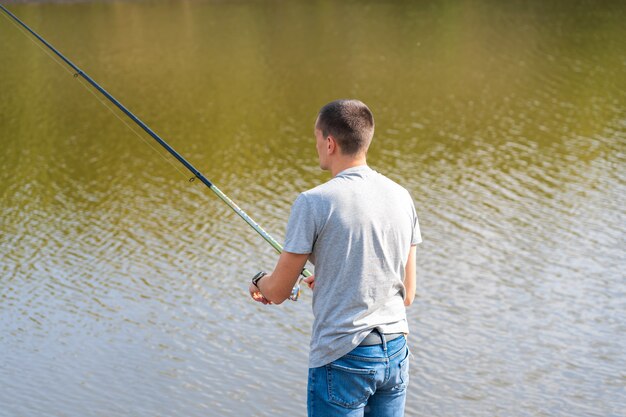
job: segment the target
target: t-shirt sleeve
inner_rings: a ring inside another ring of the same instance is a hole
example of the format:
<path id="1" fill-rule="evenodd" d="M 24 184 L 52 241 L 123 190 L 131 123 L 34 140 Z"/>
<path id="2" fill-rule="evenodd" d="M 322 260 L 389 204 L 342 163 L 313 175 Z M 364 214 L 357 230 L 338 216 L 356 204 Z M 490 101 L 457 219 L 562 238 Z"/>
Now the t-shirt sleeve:
<path id="1" fill-rule="evenodd" d="M 413 202 L 411 201 L 412 208 L 413 224 L 411 240 L 411 245 L 413 246 L 418 244 L 422 242 L 421 232 L 420 229 L 419 222 Z"/>
<path id="2" fill-rule="evenodd" d="M 298 254 L 309 254 L 313 252 L 313 248 L 317 235 L 317 231 L 315 225 L 314 211 L 313 211 L 310 203 L 304 194 L 300 194 L 292 206 L 286 232 L 286 237 L 284 247 L 285 251 Z"/>

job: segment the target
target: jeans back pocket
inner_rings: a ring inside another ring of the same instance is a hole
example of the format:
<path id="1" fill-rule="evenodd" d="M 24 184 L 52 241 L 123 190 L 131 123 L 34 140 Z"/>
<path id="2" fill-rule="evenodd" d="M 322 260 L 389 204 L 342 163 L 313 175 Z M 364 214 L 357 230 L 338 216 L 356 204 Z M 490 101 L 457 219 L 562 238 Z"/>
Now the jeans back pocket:
<path id="1" fill-rule="evenodd" d="M 358 408 L 364 406 L 370 396 L 374 393 L 376 382 L 375 377 L 376 369 L 367 369 L 352 368 L 332 363 L 327 365 L 326 364 L 328 388 L 328 393 L 330 402 L 346 408 Z"/>

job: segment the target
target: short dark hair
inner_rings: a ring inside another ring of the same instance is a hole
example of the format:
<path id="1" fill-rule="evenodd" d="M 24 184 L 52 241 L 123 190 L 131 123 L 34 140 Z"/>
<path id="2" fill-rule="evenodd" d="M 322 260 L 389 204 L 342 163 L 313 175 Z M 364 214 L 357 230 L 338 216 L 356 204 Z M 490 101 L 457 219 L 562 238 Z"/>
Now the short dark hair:
<path id="1" fill-rule="evenodd" d="M 361 101 L 353 99 L 341 99 L 329 103 L 322 107 L 319 113 L 316 128 L 320 129 L 324 137 L 331 135 L 337 141 L 342 152 L 347 155 L 355 155 L 361 151 L 366 151 L 370 145 L 374 132 L 374 120 L 373 115 L 369 108 Z"/>

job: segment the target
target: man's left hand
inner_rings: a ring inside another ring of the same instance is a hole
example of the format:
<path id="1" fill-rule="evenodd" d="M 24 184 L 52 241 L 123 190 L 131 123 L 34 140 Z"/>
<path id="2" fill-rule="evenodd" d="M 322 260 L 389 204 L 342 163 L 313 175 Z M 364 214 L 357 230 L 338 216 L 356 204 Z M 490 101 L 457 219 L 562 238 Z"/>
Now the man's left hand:
<path id="1" fill-rule="evenodd" d="M 267 300 L 262 294 L 257 286 L 253 284 L 250 284 L 249 289 L 250 295 L 255 301 L 260 302 L 265 305 L 270 304 L 272 304 L 271 301 Z"/>

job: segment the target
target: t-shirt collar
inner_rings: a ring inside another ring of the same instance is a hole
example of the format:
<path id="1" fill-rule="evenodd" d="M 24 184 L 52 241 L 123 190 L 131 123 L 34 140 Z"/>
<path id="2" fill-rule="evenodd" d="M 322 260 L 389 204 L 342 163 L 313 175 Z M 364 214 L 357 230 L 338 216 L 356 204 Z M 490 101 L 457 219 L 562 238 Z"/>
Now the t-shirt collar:
<path id="1" fill-rule="evenodd" d="M 373 170 L 367 165 L 361 165 L 349 168 L 348 168 L 338 173 L 335 177 L 338 177 L 348 175 L 354 173 L 368 172 Z"/>

